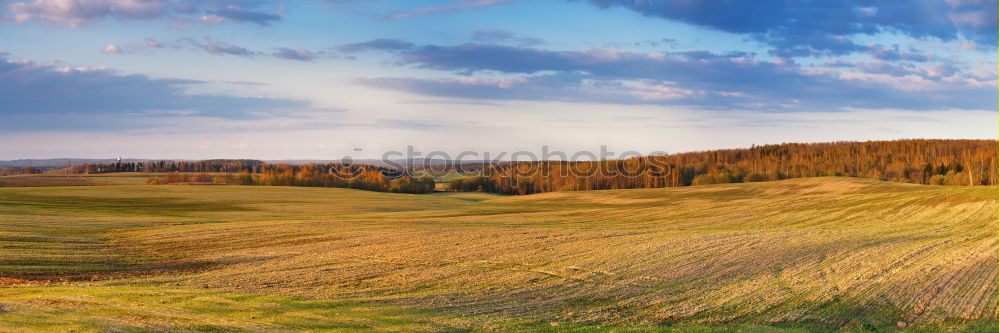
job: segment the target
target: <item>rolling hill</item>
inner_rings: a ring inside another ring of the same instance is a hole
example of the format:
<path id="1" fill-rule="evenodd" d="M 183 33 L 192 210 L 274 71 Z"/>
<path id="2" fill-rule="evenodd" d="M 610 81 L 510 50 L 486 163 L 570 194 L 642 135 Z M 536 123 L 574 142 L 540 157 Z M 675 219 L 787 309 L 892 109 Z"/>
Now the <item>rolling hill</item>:
<path id="1" fill-rule="evenodd" d="M 395 194 L 330 188 L 120 185 L 0 188 L 0 284 L 0 330 L 31 328 L 41 330 L 251 330 L 324 329 L 403 331 L 479 330 L 560 330 L 711 331 L 715 330 L 776 331 L 874 330 L 961 331 L 997 330 L 997 187 L 945 187 L 831 177 L 675 188 L 559 192 L 514 197 L 481 193 Z"/>

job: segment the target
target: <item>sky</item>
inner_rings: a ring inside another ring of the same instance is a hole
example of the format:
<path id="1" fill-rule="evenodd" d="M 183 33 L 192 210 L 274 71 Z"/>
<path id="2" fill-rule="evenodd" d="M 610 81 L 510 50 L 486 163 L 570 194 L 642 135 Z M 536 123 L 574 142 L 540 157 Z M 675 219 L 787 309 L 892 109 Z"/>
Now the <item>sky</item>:
<path id="1" fill-rule="evenodd" d="M 479 154 L 524 151 L 597 152 L 602 147 L 613 152 L 667 153 L 790 142 L 856 141 L 913 138 L 997 139 L 997 0 L 790 1 L 594 0 L 308 0 L 297 1 L 219 0 L 0 0 L 0 159 L 53 158 L 108 158 L 203 159 L 216 158 L 305 159 L 377 158 L 390 151 L 444 152 L 452 158 L 465 150 Z"/>

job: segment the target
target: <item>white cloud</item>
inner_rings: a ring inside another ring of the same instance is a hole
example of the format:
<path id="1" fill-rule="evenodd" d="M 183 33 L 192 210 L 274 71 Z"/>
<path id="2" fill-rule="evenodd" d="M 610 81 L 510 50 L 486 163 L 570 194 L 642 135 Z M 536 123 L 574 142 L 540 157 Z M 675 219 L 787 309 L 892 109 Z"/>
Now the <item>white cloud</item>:
<path id="1" fill-rule="evenodd" d="M 106 46 L 105 46 L 102 51 L 104 53 L 111 54 L 115 54 L 122 53 L 122 48 L 115 44 L 110 44 Z"/>
<path id="2" fill-rule="evenodd" d="M 15 2 L 6 5 L 7 10 L 13 13 L 14 20 L 18 23 L 22 23 L 33 20 L 41 20 L 61 25 L 77 28 L 85 26 L 96 20 L 111 17 L 122 19 L 144 19 L 162 16 L 166 13 L 166 7 L 162 1 L 156 0 L 36 0 L 28 2 Z"/>
<path id="3" fill-rule="evenodd" d="M 224 22 L 247 22 L 262 25 L 267 25 L 282 18 L 284 11 L 282 7 L 278 7 L 275 13 L 237 6 L 228 2 L 183 0 L 31 0 L 27 1 L 7 3 L 4 7 L 12 16 L 13 21 L 20 24 L 31 21 L 36 21 L 75 28 L 82 28 L 94 23 L 108 19 L 127 20 L 139 20 L 164 18 L 175 21 L 180 26 L 195 22 L 214 24 Z M 239 2 L 250 7 L 259 7 L 268 2 L 260 1 L 244 1 Z"/>

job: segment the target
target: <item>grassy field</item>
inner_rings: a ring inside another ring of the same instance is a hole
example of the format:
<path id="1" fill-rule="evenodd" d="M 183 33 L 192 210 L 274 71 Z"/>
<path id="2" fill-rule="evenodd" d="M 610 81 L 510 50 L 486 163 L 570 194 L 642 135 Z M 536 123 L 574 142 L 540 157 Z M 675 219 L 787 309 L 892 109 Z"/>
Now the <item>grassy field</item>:
<path id="1" fill-rule="evenodd" d="M 166 175 L 168 173 L 136 172 L 123 172 L 112 174 L 62 174 L 54 173 L 8 176 L 0 176 L 0 187 L 19 186 L 58 186 L 81 185 L 137 185 L 146 184 L 150 178 Z"/>
<path id="2" fill-rule="evenodd" d="M 79 175 L 19 175 L 15 176 L 4 176 L 0 177 L 0 186 L 56 186 L 79 185 L 95 185 L 99 183 L 87 177 Z"/>
<path id="3" fill-rule="evenodd" d="M 669 332 L 900 331 L 997 331 L 997 188 L 921 186 L 845 178 L 821 178 L 680 188 L 548 193 L 514 197 L 478 193 L 398 194 L 327 188 L 135 185 L 132 179 L 93 179 L 105 186 L 2 187 L 0 195 L 0 286 L 0 330 L 154 330 L 279 331 L 283 330 L 478 331 L 665 331 Z"/>

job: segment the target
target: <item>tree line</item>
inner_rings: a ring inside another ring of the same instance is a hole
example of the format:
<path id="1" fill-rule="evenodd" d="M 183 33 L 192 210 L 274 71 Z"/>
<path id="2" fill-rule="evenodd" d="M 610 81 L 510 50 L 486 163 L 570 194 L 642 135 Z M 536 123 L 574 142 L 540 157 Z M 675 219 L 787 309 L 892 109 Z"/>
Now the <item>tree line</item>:
<path id="1" fill-rule="evenodd" d="M 353 169 L 347 168 L 326 172 L 312 168 L 305 167 L 296 172 L 289 168 L 281 172 L 270 170 L 257 174 L 247 172 L 235 174 L 229 173 L 215 176 L 215 183 L 234 185 L 289 186 L 347 188 L 383 192 L 420 194 L 433 192 L 435 188 L 435 181 L 429 177 L 421 177 L 417 178 L 396 173 L 388 173 L 384 170 L 370 169 Z M 390 178 L 387 174 L 394 176 Z"/>
<path id="2" fill-rule="evenodd" d="M 148 184 L 179 184 L 186 183 L 203 184 L 207 183 L 233 185 L 274 186 L 292 186 L 346 188 L 384 192 L 421 194 L 433 192 L 435 188 L 435 181 L 429 177 L 411 177 L 403 171 L 394 169 L 367 165 L 338 163 L 293 165 L 289 164 L 270 164 L 247 162 L 234 162 L 198 164 L 198 162 L 182 164 L 188 168 L 177 167 L 177 171 L 149 180 Z M 237 172 L 215 171 L 210 166 L 219 166 L 232 165 L 228 163 L 243 163 L 247 168 Z M 185 174 L 179 172 L 199 172 L 206 169 L 217 174 L 213 175 L 208 173 Z"/>
<path id="3" fill-rule="evenodd" d="M 214 159 L 212 160 L 188 161 L 170 161 L 166 160 L 154 161 L 99 163 L 89 163 L 70 166 L 58 171 L 79 174 L 89 174 L 119 172 L 202 172 L 206 173 L 227 172 L 240 172 L 246 170 L 255 171 L 269 165 L 259 160 L 239 159 Z"/>
<path id="4" fill-rule="evenodd" d="M 21 167 L 0 167 L 0 176 L 21 175 L 38 174 L 48 172 L 51 168 L 42 167 L 26 166 Z"/>
<path id="5" fill-rule="evenodd" d="M 898 140 L 894 141 L 841 142 L 801 144 L 793 143 L 757 146 L 746 149 L 727 149 L 652 156 L 643 156 L 620 160 L 572 162 L 556 161 L 495 163 L 486 168 L 478 176 L 456 179 L 450 182 L 453 191 L 482 191 L 520 195 L 556 191 L 592 190 L 671 187 L 711 184 L 770 181 L 793 178 L 831 176 L 848 176 L 908 183 L 961 186 L 998 185 L 997 164 L 998 141 L 994 140 Z"/>
<path id="6" fill-rule="evenodd" d="M 561 161 L 478 163 L 452 163 L 447 166 L 451 172 L 475 171 L 476 176 L 452 180 L 449 187 L 454 191 L 481 191 L 511 194 L 528 194 L 555 191 L 672 187 L 711 184 L 770 181 L 793 178 L 828 176 L 847 176 L 910 183 L 959 186 L 998 185 L 997 160 L 998 142 L 994 140 L 898 140 L 894 141 L 842 142 L 800 144 L 796 143 L 756 146 L 745 149 L 726 149 L 639 157 L 617 160 L 571 162 Z M 204 160 L 200 161 L 157 161 L 76 165 L 64 170 L 71 173 L 146 172 L 223 173 L 212 177 L 212 183 L 243 185 L 336 187 L 400 193 L 426 193 L 434 190 L 433 178 L 410 176 L 417 170 L 348 163 L 270 164 L 255 160 Z M 201 182 L 188 179 L 178 181 L 165 179 L 152 181 L 156 183 Z"/>

